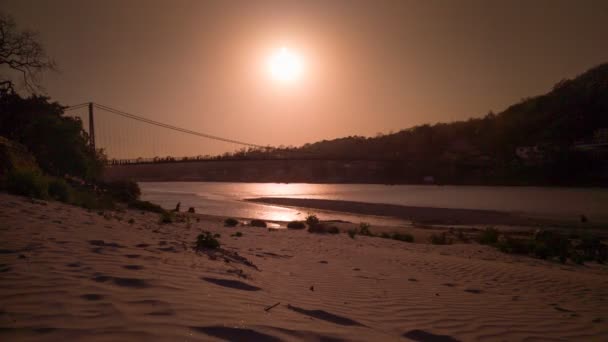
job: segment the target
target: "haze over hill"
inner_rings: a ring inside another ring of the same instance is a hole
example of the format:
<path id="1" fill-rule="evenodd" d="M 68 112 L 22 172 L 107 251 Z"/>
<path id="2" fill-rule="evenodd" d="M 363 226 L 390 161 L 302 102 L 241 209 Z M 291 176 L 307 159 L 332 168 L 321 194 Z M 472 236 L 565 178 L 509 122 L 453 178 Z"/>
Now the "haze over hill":
<path id="1" fill-rule="evenodd" d="M 368 137 L 354 136 L 317 142 L 295 148 L 247 149 L 210 159 L 221 160 L 302 159 L 383 161 L 379 165 L 361 164 L 356 166 L 337 163 L 322 165 L 302 164 L 292 165 L 290 169 L 299 167 L 312 170 L 308 179 L 289 171 L 281 176 L 269 174 L 277 165 L 256 174 L 267 181 L 308 181 L 325 182 L 329 181 L 384 182 L 422 182 L 425 177 L 432 177 L 434 181 L 449 183 L 490 184 L 604 184 L 608 177 L 607 157 L 608 103 L 608 64 L 602 64 L 571 80 L 563 79 L 546 94 L 524 99 L 497 114 L 490 112 L 484 117 L 449 123 L 417 126 L 391 134 Z M 243 173 L 231 173 L 227 180 L 239 180 Z M 349 175 L 344 169 L 353 167 L 361 169 Z"/>

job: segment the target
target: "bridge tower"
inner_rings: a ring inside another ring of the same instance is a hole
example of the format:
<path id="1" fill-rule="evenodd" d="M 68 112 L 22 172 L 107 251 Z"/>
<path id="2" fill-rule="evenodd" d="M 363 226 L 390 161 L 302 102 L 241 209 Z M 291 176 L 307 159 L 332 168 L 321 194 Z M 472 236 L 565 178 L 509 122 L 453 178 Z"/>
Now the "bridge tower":
<path id="1" fill-rule="evenodd" d="M 90 144 L 94 150 L 96 149 L 95 140 L 95 131 L 94 120 L 93 103 L 89 102 L 88 106 L 89 114 L 89 132 Z"/>

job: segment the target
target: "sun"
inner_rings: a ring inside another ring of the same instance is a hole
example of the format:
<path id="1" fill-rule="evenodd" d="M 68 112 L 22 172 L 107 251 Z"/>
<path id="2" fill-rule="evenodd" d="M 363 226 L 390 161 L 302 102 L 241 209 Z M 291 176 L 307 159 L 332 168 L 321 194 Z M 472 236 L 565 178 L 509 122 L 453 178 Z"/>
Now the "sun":
<path id="1" fill-rule="evenodd" d="M 282 47 L 273 53 L 268 60 L 268 68 L 271 77 L 275 80 L 283 82 L 293 82 L 299 80 L 302 76 L 304 65 L 303 58 L 297 53 L 286 47 Z"/>

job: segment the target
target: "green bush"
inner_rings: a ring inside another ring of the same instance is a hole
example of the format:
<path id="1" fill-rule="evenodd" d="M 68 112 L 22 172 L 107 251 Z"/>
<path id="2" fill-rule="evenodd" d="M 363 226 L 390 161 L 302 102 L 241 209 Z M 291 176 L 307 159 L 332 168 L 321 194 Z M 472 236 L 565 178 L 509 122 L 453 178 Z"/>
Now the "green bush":
<path id="1" fill-rule="evenodd" d="M 251 226 L 256 227 L 261 227 L 266 228 L 267 226 L 266 222 L 262 220 L 258 219 L 255 219 L 250 222 L 250 224 Z"/>
<path id="2" fill-rule="evenodd" d="M 576 249 L 580 251 L 580 253 L 585 260 L 595 260 L 600 263 L 603 263 L 607 261 L 608 254 L 608 250 L 607 246 L 602 243 L 599 237 L 588 234 L 584 234 L 580 239 L 579 243 L 577 244 Z"/>
<path id="3" fill-rule="evenodd" d="M 74 189 L 73 187 L 71 194 L 70 203 L 74 205 L 79 206 L 86 209 L 115 209 L 115 204 L 113 198 L 107 195 L 100 195 L 96 194 L 90 190 L 86 189 Z"/>
<path id="4" fill-rule="evenodd" d="M 340 232 L 339 228 L 335 226 L 329 226 L 331 227 L 327 228 L 327 232 L 330 234 L 339 234 Z"/>
<path id="5" fill-rule="evenodd" d="M 360 235 L 367 236 L 374 236 L 374 235 L 370 230 L 371 225 L 370 224 L 365 222 L 361 222 L 358 234 Z"/>
<path id="6" fill-rule="evenodd" d="M 555 257 L 559 257 L 560 261 L 565 262 L 568 257 L 570 249 L 570 241 L 563 235 L 552 231 L 544 230 L 536 233 L 534 236 L 532 253 L 537 257 L 543 259 L 550 259 Z"/>
<path id="7" fill-rule="evenodd" d="M 309 226 L 307 230 L 309 233 L 313 233 L 322 234 L 327 233 L 327 228 L 324 224 L 318 223 L 319 224 L 309 225 Z"/>
<path id="8" fill-rule="evenodd" d="M 48 192 L 49 196 L 53 198 L 62 202 L 69 202 L 71 189 L 69 185 L 62 179 L 54 178 L 49 181 L 48 187 Z"/>
<path id="9" fill-rule="evenodd" d="M 116 181 L 114 182 L 106 183 L 105 186 L 109 194 L 118 201 L 127 202 L 127 203 L 138 200 L 141 193 L 140 189 L 137 183 L 132 181 Z"/>
<path id="10" fill-rule="evenodd" d="M 8 173 L 6 181 L 6 188 L 8 192 L 12 194 L 43 199 L 48 197 L 48 183 L 46 178 L 38 172 L 29 170 L 13 170 Z"/>
<path id="11" fill-rule="evenodd" d="M 487 245 L 493 245 L 497 243 L 499 238 L 500 232 L 496 229 L 490 227 L 488 228 L 487 228 L 483 231 L 481 233 L 478 237 L 478 241 L 480 244 Z"/>
<path id="12" fill-rule="evenodd" d="M 159 222 L 163 224 L 168 224 L 174 222 L 176 218 L 174 213 L 172 212 L 166 211 L 162 213 L 161 213 Z"/>
<path id="13" fill-rule="evenodd" d="M 396 232 L 392 234 L 391 238 L 395 240 L 407 242 L 414 242 L 414 238 L 413 235 L 406 233 L 396 233 Z"/>
<path id="14" fill-rule="evenodd" d="M 242 237 L 243 235 L 242 233 L 237 231 L 237 232 L 231 235 L 233 237 Z"/>
<path id="15" fill-rule="evenodd" d="M 451 242 L 448 238 L 446 233 L 445 232 L 443 233 L 435 234 L 431 234 L 430 239 L 431 244 L 438 245 L 444 245 L 451 244 Z"/>
<path id="16" fill-rule="evenodd" d="M 128 208 L 134 209 L 152 212 L 159 213 L 163 213 L 166 211 L 162 207 L 156 204 L 150 202 L 148 201 L 135 200 L 128 202 Z"/>
<path id="17" fill-rule="evenodd" d="M 303 223 L 305 222 L 297 221 L 292 221 L 288 223 L 287 226 L 288 229 L 302 229 L 306 228 L 306 225 Z"/>
<path id="18" fill-rule="evenodd" d="M 554 231 L 542 230 L 535 233 L 531 240 L 515 239 L 507 236 L 494 245 L 502 252 L 514 254 L 530 255 L 537 258 L 550 260 L 556 259 L 563 263 L 567 262 L 568 259 L 577 264 L 584 264 L 585 261 L 595 261 L 599 263 L 606 262 L 608 255 L 608 248 L 598 237 L 586 234 L 580 236 L 576 234 L 565 235 Z"/>
<path id="19" fill-rule="evenodd" d="M 354 229 L 349 229 L 347 232 L 347 233 L 351 239 L 354 239 L 357 234 L 357 231 Z"/>
<path id="20" fill-rule="evenodd" d="M 307 231 L 310 233 L 325 234 L 327 233 L 332 234 L 339 234 L 340 232 L 339 228 L 335 226 L 327 226 L 326 224 L 320 223 L 315 225 L 309 226 L 309 227 Z"/>
<path id="21" fill-rule="evenodd" d="M 312 226 L 316 225 L 320 223 L 320 221 L 316 215 L 312 214 L 311 214 L 307 216 L 305 222 L 306 220 L 306 223 L 309 227 Z"/>
<path id="22" fill-rule="evenodd" d="M 220 247 L 220 243 L 213 234 L 207 231 L 203 231 L 202 233 L 198 235 L 195 246 L 195 250 L 199 251 L 207 249 L 216 249 Z"/>
<path id="23" fill-rule="evenodd" d="M 238 225 L 239 223 L 239 221 L 233 218 L 227 218 L 226 220 L 225 218 L 224 225 L 227 227 L 234 227 Z"/>
<path id="24" fill-rule="evenodd" d="M 389 239 L 393 238 L 390 236 L 392 235 L 386 232 L 382 232 L 380 235 L 380 237 L 385 239 Z"/>
<path id="25" fill-rule="evenodd" d="M 510 254 L 529 255 L 533 249 L 534 245 L 531 241 L 524 240 L 520 239 L 516 239 L 505 235 L 505 238 L 499 241 L 496 246 L 501 252 Z"/>

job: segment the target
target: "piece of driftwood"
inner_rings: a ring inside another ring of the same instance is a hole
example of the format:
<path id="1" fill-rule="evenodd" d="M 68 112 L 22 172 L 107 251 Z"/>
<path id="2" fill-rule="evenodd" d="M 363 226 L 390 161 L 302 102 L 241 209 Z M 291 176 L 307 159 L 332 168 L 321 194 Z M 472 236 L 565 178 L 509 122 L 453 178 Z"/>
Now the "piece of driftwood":
<path id="1" fill-rule="evenodd" d="M 277 302 L 276 304 L 269 306 L 265 308 L 264 307 L 264 311 L 268 312 L 269 311 L 275 307 L 281 304 L 279 303 L 281 302 Z"/>

